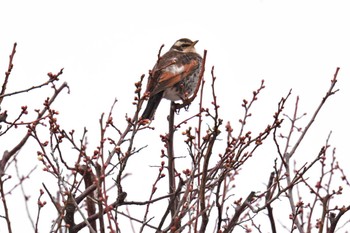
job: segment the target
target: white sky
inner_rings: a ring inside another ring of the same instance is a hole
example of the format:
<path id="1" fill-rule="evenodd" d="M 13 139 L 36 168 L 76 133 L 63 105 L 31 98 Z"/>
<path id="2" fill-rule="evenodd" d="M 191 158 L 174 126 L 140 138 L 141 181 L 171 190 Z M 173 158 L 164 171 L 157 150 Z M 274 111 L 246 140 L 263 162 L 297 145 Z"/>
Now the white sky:
<path id="1" fill-rule="evenodd" d="M 165 44 L 164 52 L 178 39 L 184 37 L 199 41 L 196 48 L 201 54 L 204 49 L 208 49 L 206 72 L 205 76 L 209 85 L 210 69 L 214 65 L 217 78 L 217 90 L 223 118 L 236 124 L 242 113 L 240 105 L 243 98 L 251 98 L 251 92 L 259 86 L 261 78 L 265 80 L 266 89 L 261 93 L 259 102 L 253 112 L 253 120 L 258 130 L 269 122 L 276 108 L 278 100 L 292 88 L 293 92 L 287 110 L 293 110 L 295 97 L 300 95 L 300 113 L 309 112 L 303 123 L 310 117 L 328 88 L 336 67 L 341 67 L 337 86 L 340 90 L 326 105 L 302 148 L 311 149 L 312 153 L 317 153 L 324 142 L 330 130 L 333 130 L 331 144 L 337 148 L 337 156 L 345 162 L 348 157 L 348 139 L 350 115 L 348 109 L 350 94 L 350 35 L 349 31 L 350 13 L 350 3 L 346 1 L 273 1 L 269 0 L 251 1 L 179 1 L 9 1 L 0 3 L 0 77 L 4 77 L 13 43 L 18 42 L 17 52 L 14 61 L 15 66 L 10 78 L 9 91 L 23 89 L 46 80 L 48 72 L 56 73 L 63 67 L 64 72 L 60 79 L 68 82 L 72 94 L 63 94 L 55 105 L 60 112 L 63 128 L 80 130 L 86 125 L 90 131 L 91 149 L 95 148 L 94 133 L 99 129 L 98 120 L 102 112 L 107 112 L 115 97 L 119 100 L 114 118 L 122 120 L 127 111 L 130 115 L 133 110 L 131 103 L 134 93 L 134 83 L 154 65 L 160 45 Z M 148 133 L 145 143 L 159 141 L 159 134 L 164 133 L 166 129 L 164 122 L 168 113 L 168 101 L 163 101 L 157 112 L 154 124 L 156 130 Z M 17 101 L 33 108 L 40 106 L 46 93 L 39 96 L 34 95 L 10 97 L 4 101 L 2 109 L 11 109 Z M 1 154 L 11 142 L 0 140 Z M 148 150 L 156 149 L 155 155 L 159 154 L 159 145 L 151 145 Z M 18 108 L 14 108 L 8 115 L 14 116 Z M 266 164 L 270 172 L 271 163 Z"/>

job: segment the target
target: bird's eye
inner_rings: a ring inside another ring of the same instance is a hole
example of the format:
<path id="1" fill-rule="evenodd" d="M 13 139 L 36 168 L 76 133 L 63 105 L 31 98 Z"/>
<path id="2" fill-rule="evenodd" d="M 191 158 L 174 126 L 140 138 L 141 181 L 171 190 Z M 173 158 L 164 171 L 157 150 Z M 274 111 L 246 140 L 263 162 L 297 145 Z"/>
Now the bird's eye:
<path id="1" fill-rule="evenodd" d="M 182 44 L 181 47 L 184 48 L 189 46 L 186 44 Z"/>

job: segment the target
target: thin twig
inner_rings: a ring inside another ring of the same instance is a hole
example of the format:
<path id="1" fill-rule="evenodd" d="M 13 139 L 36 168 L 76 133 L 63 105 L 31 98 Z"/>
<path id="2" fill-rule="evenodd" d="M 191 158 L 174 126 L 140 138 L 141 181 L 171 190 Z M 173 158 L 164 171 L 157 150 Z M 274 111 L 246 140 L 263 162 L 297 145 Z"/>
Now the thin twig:
<path id="1" fill-rule="evenodd" d="M 9 77 L 11 73 L 13 66 L 13 59 L 16 52 L 17 43 L 14 43 L 12 51 L 9 57 L 9 62 L 7 71 L 5 73 L 5 77 L 0 94 L 0 106 L 2 102 L 3 101 L 5 92 L 7 87 Z"/>

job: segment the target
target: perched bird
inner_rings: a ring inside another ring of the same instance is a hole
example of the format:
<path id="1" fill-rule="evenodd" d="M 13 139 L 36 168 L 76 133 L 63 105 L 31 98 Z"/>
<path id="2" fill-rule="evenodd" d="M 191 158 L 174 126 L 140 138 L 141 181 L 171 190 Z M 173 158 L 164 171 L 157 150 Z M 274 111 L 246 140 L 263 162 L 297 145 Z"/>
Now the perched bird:
<path id="1" fill-rule="evenodd" d="M 165 98 L 172 101 L 184 100 L 190 97 L 194 92 L 198 82 L 201 66 L 202 58 L 196 51 L 194 47 L 199 40 L 193 41 L 187 38 L 183 38 L 176 41 L 169 51 L 159 58 L 156 64 L 150 74 L 146 90 L 149 95 L 149 99 L 146 107 L 140 119 L 147 119 L 152 120 L 159 104 L 162 98 Z"/>

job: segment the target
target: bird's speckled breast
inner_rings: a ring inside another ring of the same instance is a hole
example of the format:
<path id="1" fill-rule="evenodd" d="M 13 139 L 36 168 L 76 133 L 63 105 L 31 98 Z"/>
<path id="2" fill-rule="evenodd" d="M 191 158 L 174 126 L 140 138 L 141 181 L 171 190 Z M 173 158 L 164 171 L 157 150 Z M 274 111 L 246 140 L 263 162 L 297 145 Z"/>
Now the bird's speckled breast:
<path id="1" fill-rule="evenodd" d="M 201 68 L 201 66 L 202 58 L 196 54 L 196 59 L 198 62 L 198 67 L 190 74 L 181 81 L 172 87 L 165 90 L 164 93 L 163 97 L 169 100 L 174 101 L 182 100 L 191 97 L 191 96 L 194 92 L 197 85 L 199 79 L 199 75 Z M 186 59 L 181 60 L 185 63 L 190 61 L 186 61 Z M 175 69 L 180 69 L 181 65 L 179 67 L 175 64 L 172 66 L 177 66 L 178 68 Z M 193 53 L 192 56 L 194 55 Z"/>

